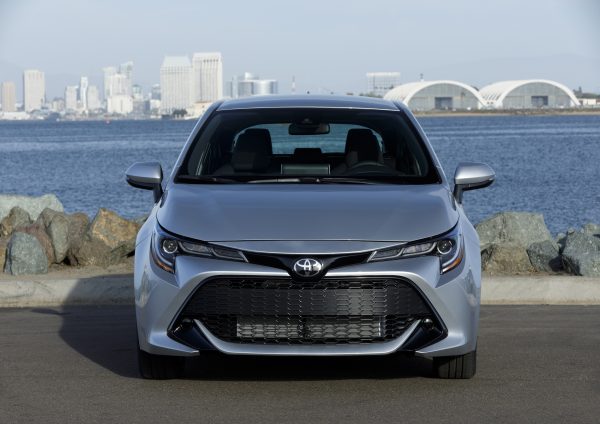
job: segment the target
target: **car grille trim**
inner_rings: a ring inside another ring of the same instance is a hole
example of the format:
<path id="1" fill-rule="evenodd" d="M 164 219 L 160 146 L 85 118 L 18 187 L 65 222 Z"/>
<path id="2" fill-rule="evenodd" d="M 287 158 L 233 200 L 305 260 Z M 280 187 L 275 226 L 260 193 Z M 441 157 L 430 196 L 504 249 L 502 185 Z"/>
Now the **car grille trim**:
<path id="1" fill-rule="evenodd" d="M 290 278 L 260 278 L 214 277 L 201 285 L 190 298 L 181 312 L 179 320 L 198 320 L 217 338 L 226 342 L 241 343 L 289 345 L 294 344 L 365 344 L 388 341 L 400 337 L 415 321 L 428 317 L 434 319 L 434 313 L 419 291 L 408 281 L 398 278 L 325 278 L 317 282 L 297 282 Z"/>

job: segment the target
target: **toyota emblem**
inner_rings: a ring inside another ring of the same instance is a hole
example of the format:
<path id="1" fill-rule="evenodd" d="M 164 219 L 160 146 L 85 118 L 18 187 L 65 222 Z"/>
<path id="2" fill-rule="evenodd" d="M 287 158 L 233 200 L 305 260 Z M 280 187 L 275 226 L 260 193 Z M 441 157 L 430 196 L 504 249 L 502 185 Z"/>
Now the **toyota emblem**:
<path id="1" fill-rule="evenodd" d="M 293 269 L 296 274 L 302 277 L 311 277 L 315 276 L 321 272 L 322 268 L 322 263 L 314 259 L 310 258 L 305 258 L 297 260 L 294 264 Z"/>

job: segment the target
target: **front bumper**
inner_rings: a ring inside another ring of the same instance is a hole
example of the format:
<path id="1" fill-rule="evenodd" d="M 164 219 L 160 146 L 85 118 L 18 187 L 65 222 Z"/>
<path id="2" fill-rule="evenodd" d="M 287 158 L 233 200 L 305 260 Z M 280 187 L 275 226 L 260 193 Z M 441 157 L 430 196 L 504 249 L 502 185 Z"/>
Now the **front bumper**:
<path id="1" fill-rule="evenodd" d="M 478 328 L 480 283 L 474 277 L 468 262 L 468 251 L 461 266 L 447 274 L 440 276 L 438 259 L 434 257 L 419 257 L 354 265 L 328 270 L 326 279 L 394 278 L 410 282 L 423 297 L 434 313 L 438 326 L 444 332 L 431 343 L 415 343 L 415 339 L 423 336 L 423 319 L 413 319 L 398 337 L 367 343 L 332 343 L 306 344 L 240 343 L 216 337 L 200 319 L 193 319 L 186 338 L 173 331 L 187 302 L 201 286 L 212 279 L 224 276 L 244 278 L 289 279 L 289 275 L 283 270 L 260 265 L 207 258 L 183 256 L 177 258 L 176 274 L 169 274 L 156 266 L 149 256 L 149 238 L 138 245 L 136 259 L 135 282 L 135 297 L 139 339 L 141 349 L 154 354 L 189 356 L 197 355 L 201 349 L 213 349 L 228 354 L 263 355 L 380 355 L 403 351 L 408 351 L 427 357 L 457 355 L 466 353 L 475 349 Z"/>

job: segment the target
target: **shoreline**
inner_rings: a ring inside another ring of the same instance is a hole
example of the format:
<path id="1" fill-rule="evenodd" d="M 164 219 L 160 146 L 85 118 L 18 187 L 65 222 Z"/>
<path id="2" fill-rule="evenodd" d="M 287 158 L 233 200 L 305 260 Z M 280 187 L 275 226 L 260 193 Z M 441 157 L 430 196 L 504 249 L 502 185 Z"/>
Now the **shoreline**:
<path id="1" fill-rule="evenodd" d="M 497 116 L 600 116 L 600 108 L 572 108 L 570 109 L 525 109 L 503 110 L 487 110 L 489 109 L 466 111 L 462 110 L 446 111 L 437 110 L 427 111 L 412 111 L 416 118 L 427 117 L 464 117 Z M 0 112 L 0 123 L 7 122 L 50 122 L 54 123 L 73 122 L 104 122 L 108 124 L 114 121 L 134 121 L 138 122 L 149 121 L 155 122 L 160 121 L 168 121 L 183 122 L 196 121 L 200 117 L 189 117 L 177 119 L 163 119 L 149 116 L 143 117 L 123 117 L 111 116 L 85 117 L 69 119 L 41 119 L 37 118 L 19 119 L 4 119 Z"/>

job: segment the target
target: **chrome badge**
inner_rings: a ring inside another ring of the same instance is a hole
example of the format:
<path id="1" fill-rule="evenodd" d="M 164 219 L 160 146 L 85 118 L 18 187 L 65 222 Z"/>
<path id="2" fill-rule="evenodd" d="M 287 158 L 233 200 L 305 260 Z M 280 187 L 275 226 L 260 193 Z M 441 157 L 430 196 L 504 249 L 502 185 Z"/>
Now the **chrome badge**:
<path id="1" fill-rule="evenodd" d="M 297 260 L 294 264 L 293 269 L 296 274 L 302 277 L 311 277 L 315 276 L 321 272 L 322 268 L 322 263 L 314 259 L 310 258 L 305 258 Z"/>

